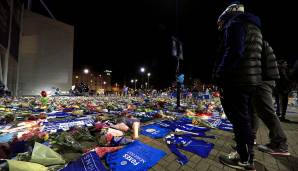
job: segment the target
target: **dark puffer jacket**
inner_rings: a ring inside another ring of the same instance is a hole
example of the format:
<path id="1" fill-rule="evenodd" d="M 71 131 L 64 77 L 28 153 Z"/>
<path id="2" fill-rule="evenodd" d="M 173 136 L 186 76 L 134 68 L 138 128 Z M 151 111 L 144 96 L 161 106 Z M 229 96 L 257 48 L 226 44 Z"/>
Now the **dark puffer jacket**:
<path id="1" fill-rule="evenodd" d="M 221 84 L 229 85 L 240 86 L 243 85 L 259 85 L 262 81 L 262 68 L 261 63 L 262 47 L 263 43 L 262 36 L 260 29 L 261 24 L 259 18 L 249 13 L 244 13 L 240 14 L 237 14 L 226 23 L 224 29 L 224 39 L 223 54 L 218 65 L 217 64 L 216 75 Z"/>
<path id="2" fill-rule="evenodd" d="M 264 81 L 269 81 L 281 79 L 280 78 L 277 62 L 275 55 L 272 48 L 267 41 L 263 40 L 263 45 L 262 60 L 261 58 L 262 64 L 262 77 Z"/>

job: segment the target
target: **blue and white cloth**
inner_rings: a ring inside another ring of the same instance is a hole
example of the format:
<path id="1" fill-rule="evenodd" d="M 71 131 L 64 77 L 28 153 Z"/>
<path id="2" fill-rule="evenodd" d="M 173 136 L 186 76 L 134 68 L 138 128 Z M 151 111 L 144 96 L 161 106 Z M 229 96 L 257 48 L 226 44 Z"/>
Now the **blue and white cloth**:
<path id="1" fill-rule="evenodd" d="M 61 131 L 66 131 L 70 129 L 72 127 L 78 126 L 82 126 L 89 127 L 94 125 L 95 123 L 95 122 L 92 118 L 86 117 L 80 117 L 82 118 L 68 119 L 62 120 L 50 122 L 47 121 L 43 122 L 42 131 L 49 132 L 49 133 L 53 133 Z"/>
<path id="2" fill-rule="evenodd" d="M 110 153 L 106 155 L 106 161 L 110 169 L 114 171 L 144 171 L 149 169 L 155 165 L 162 158 L 166 155 L 166 153 L 158 149 L 152 147 L 141 142 L 136 140 L 130 144 L 114 153 Z"/>
<path id="3" fill-rule="evenodd" d="M 180 149 L 194 153 L 204 158 L 208 157 L 209 153 L 210 153 L 214 146 L 214 144 L 206 142 L 202 140 L 198 140 L 193 138 L 195 136 L 191 134 L 183 135 L 174 135 L 174 134 L 167 136 L 165 139 L 166 143 L 170 150 L 172 152 L 178 157 L 177 160 L 182 166 L 188 162 L 188 158 L 179 151 L 178 149 Z"/>
<path id="4" fill-rule="evenodd" d="M 220 119 L 215 119 L 211 118 L 207 120 L 212 126 L 221 130 L 228 131 L 233 131 L 233 126 L 228 120 Z"/>
<path id="5" fill-rule="evenodd" d="M 92 151 L 88 153 L 83 155 L 81 158 L 75 161 L 70 163 L 64 168 L 59 171 L 107 171 L 107 170 L 101 162 L 100 158 L 99 157 L 96 153 L 95 151 Z"/>
<path id="6" fill-rule="evenodd" d="M 184 120 L 184 118 L 177 121 L 172 121 L 164 120 L 166 121 L 157 122 L 156 124 L 160 125 L 162 127 L 170 129 L 173 131 L 178 130 L 176 129 L 183 130 L 189 132 L 196 133 L 201 132 L 205 132 L 211 129 L 205 127 L 195 126 L 191 124 L 192 122 L 190 119 L 189 121 L 186 117 Z"/>
<path id="7" fill-rule="evenodd" d="M 141 134 L 142 134 L 149 137 L 156 139 L 159 138 L 163 138 L 171 132 L 171 129 L 165 128 L 161 126 L 158 124 L 150 124 L 152 125 L 148 125 L 141 127 Z"/>

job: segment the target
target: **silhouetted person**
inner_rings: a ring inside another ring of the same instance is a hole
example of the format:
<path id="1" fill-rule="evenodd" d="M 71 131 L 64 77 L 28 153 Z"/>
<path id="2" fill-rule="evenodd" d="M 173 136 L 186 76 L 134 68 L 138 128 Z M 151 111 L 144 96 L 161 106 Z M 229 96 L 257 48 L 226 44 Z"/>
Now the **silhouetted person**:
<path id="1" fill-rule="evenodd" d="M 268 129 L 269 133 L 270 142 L 265 145 L 258 145 L 258 150 L 268 153 L 272 155 L 289 156 L 287 141 L 287 137 L 283 130 L 281 126 L 280 121 L 275 113 L 272 95 L 275 87 L 275 81 L 280 79 L 279 71 L 275 55 L 269 43 L 263 40 L 262 59 L 261 57 L 262 65 L 262 80 L 263 80 L 261 84 L 257 86 L 257 90 L 255 95 L 253 98 L 253 107 L 255 114 L 255 118 L 253 118 L 253 134 L 256 139 L 256 134 L 259 126 L 258 121 L 258 116 L 262 120 Z"/>
<path id="2" fill-rule="evenodd" d="M 230 167 L 248 170 L 255 170 L 253 159 L 254 159 L 254 150 L 253 152 L 254 138 L 252 128 L 252 121 L 254 117 L 252 110 L 252 97 L 256 94 L 257 86 L 262 83 L 262 74 L 261 61 L 263 40 L 260 28 L 260 19 L 255 15 L 248 13 L 244 13 L 244 6 L 240 4 L 232 4 L 221 14 L 218 20 L 218 26 L 219 30 L 222 30 L 222 37 L 223 35 L 221 54 L 215 71 L 218 84 L 222 90 L 222 104 L 227 117 L 233 125 L 234 129 L 235 139 L 237 146 L 236 148 L 237 152 L 226 155 L 221 155 L 219 158 L 220 162 Z"/>
<path id="3" fill-rule="evenodd" d="M 291 90 L 291 81 L 289 77 L 289 70 L 287 62 L 285 60 L 282 60 L 278 61 L 278 66 L 280 75 L 280 79 L 277 81 L 276 86 L 276 105 L 277 105 L 276 109 L 276 113 L 280 118 L 281 121 L 286 121 L 285 116 L 287 111 L 288 101 L 288 97 Z"/>

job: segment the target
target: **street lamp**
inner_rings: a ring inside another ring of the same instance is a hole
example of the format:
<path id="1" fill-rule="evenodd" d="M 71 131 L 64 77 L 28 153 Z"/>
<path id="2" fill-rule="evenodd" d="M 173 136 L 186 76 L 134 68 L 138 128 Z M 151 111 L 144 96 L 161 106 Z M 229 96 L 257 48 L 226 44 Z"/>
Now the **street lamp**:
<path id="1" fill-rule="evenodd" d="M 102 89 L 102 82 L 103 84 L 102 79 L 102 75 L 100 74 L 99 76 L 100 80 L 99 78 L 100 84 L 100 89 Z"/>
<path id="2" fill-rule="evenodd" d="M 142 67 L 141 66 L 140 71 L 142 74 L 142 79 L 141 90 L 143 87 L 144 79 L 144 75 L 143 74 L 145 73 L 145 69 L 146 68 Z"/>
<path id="3" fill-rule="evenodd" d="M 143 67 L 141 67 L 140 70 L 143 74 L 145 72 L 145 68 Z"/>
<path id="4" fill-rule="evenodd" d="M 84 69 L 83 73 L 84 72 L 86 74 L 90 73 L 89 72 L 89 69 Z"/>
<path id="5" fill-rule="evenodd" d="M 116 89 L 115 88 L 116 92 L 116 94 L 117 96 L 119 92 L 118 89 L 118 85 L 119 84 L 115 83 Z"/>
<path id="6" fill-rule="evenodd" d="M 85 68 L 83 71 L 84 74 L 87 75 L 88 75 L 90 71 L 88 70 L 90 69 Z M 82 79 L 82 81 L 87 83 L 88 82 L 87 79 L 88 81 L 88 76 L 84 76 L 85 78 L 86 79 Z"/>
<path id="7" fill-rule="evenodd" d="M 136 89 L 136 84 L 138 80 L 136 79 L 134 80 L 135 86 L 135 91 Z"/>
<path id="8" fill-rule="evenodd" d="M 136 82 L 137 80 L 130 79 L 132 80 L 130 81 L 132 84 L 135 83 L 135 86 L 134 91 L 136 88 Z"/>
<path id="9" fill-rule="evenodd" d="M 105 81 L 103 81 L 103 85 L 104 83 L 103 87 L 104 91 L 106 90 L 106 86 L 107 82 Z"/>
<path id="10" fill-rule="evenodd" d="M 148 88 L 150 88 L 149 83 L 149 79 L 151 75 L 151 73 L 147 73 L 148 79 Z"/>

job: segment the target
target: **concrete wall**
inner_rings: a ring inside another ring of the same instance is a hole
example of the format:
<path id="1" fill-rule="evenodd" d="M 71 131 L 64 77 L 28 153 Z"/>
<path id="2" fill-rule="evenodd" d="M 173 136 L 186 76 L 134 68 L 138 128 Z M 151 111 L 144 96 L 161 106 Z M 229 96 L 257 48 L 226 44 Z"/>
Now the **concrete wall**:
<path id="1" fill-rule="evenodd" d="M 11 56 L 9 58 L 8 64 L 8 68 L 7 83 L 7 87 L 10 92 L 11 90 L 12 95 L 16 95 L 16 91 L 15 93 L 17 86 L 17 78 L 18 80 L 17 75 L 18 63 L 15 57 Z"/>
<path id="2" fill-rule="evenodd" d="M 19 62 L 19 78 L 18 95 L 39 95 L 41 90 L 54 91 L 51 87 L 57 87 L 64 91 L 70 90 L 72 84 L 73 56 L 74 27 L 26 10 L 24 11 L 23 26 L 23 33 L 21 39 L 21 46 Z"/>

